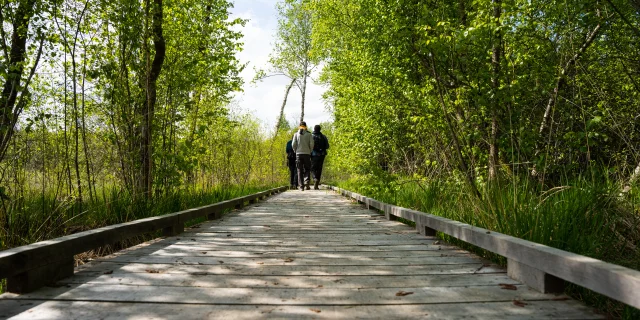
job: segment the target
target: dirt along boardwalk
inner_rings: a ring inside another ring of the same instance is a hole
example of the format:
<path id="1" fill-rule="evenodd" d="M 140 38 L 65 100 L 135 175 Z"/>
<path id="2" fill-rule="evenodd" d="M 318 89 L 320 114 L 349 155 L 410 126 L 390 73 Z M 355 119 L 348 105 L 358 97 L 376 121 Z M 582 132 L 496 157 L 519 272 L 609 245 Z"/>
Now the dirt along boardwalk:
<path id="1" fill-rule="evenodd" d="M 382 216 L 329 191 L 289 191 L 226 215 L 220 220 L 203 223 L 178 236 L 153 241 L 79 267 L 74 276 L 60 282 L 57 286 L 22 295 L 6 294 L 0 296 L 0 318 L 33 319 L 134 319 L 165 318 L 169 319 L 314 318 L 348 319 L 361 318 L 494 319 L 586 319 L 601 318 L 579 302 L 560 296 L 539 293 L 507 277 L 505 270 L 456 247 L 416 233 L 415 229 L 395 221 L 388 221 Z"/>

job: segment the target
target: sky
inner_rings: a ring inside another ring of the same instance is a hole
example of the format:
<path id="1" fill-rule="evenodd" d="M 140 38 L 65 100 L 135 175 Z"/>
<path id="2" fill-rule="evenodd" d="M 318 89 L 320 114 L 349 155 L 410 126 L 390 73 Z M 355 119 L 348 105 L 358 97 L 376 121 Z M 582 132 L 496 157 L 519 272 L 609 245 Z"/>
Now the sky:
<path id="1" fill-rule="evenodd" d="M 255 75 L 254 69 L 260 69 L 267 70 L 269 55 L 272 51 L 277 27 L 277 12 L 275 8 L 277 0 L 233 0 L 235 7 L 231 9 L 232 19 L 240 18 L 249 20 L 241 30 L 244 36 L 244 50 L 236 55 L 242 63 L 249 63 L 241 75 L 245 81 L 244 92 L 236 95 L 236 102 L 242 112 L 248 112 L 254 114 L 262 123 L 264 127 L 271 130 L 275 125 L 284 96 L 285 90 L 290 80 L 283 76 L 270 77 L 253 85 L 251 82 Z M 325 106 L 322 96 L 325 89 L 321 86 L 315 84 L 310 81 L 307 86 L 305 109 L 305 120 L 310 127 L 321 122 L 331 121 L 331 114 Z M 298 121 L 301 113 L 301 93 L 295 86 L 291 91 L 285 109 L 285 117 L 289 122 Z M 317 79 L 317 73 L 311 76 Z"/>

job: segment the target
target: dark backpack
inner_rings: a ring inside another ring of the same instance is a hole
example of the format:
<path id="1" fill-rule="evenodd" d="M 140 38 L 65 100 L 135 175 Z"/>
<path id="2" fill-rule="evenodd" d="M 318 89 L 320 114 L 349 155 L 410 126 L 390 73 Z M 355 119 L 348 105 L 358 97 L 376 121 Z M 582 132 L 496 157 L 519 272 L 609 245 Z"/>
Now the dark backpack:
<path id="1" fill-rule="evenodd" d="M 314 144 L 314 146 L 313 150 L 318 152 L 322 152 L 326 150 L 327 148 L 327 140 L 325 136 L 321 134 L 313 134 Z"/>

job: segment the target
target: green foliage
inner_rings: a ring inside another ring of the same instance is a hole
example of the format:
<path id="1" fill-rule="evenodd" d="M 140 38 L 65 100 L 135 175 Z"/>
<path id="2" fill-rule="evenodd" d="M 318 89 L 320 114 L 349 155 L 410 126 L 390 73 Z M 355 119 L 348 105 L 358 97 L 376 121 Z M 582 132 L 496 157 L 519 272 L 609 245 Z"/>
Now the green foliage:
<path id="1" fill-rule="evenodd" d="M 313 41 L 315 52 L 325 60 L 320 80 L 329 88 L 324 97 L 333 109 L 331 161 L 326 164 L 331 178 L 343 185 L 385 201 L 425 211 L 639 269 L 637 187 L 633 182 L 640 174 L 640 119 L 637 106 L 640 102 L 639 70 L 640 13 L 631 1 L 534 0 L 530 1 L 467 0 L 441 1 L 311 0 L 309 8 L 313 18 Z"/>
<path id="2" fill-rule="evenodd" d="M 287 168 L 284 164 L 285 136 L 273 138 L 254 117 L 237 113 L 231 103 L 234 93 L 241 90 L 243 66 L 235 57 L 242 48 L 240 28 L 246 21 L 230 18 L 231 2 L 226 0 L 202 1 L 163 1 L 161 8 L 156 1 L 86 1 L 64 0 L 35 6 L 34 22 L 28 34 L 28 65 L 33 67 L 39 39 L 44 39 L 41 68 L 34 74 L 25 103 L 4 159 L 0 156 L 0 249 L 21 245 L 95 227 L 174 211 L 222 200 L 269 186 L 285 184 Z M 163 64 L 154 87 L 150 86 L 153 61 L 159 49 L 158 26 L 161 26 L 166 51 Z M 11 46 L 12 25 L 4 23 L 2 37 Z M 145 171 L 141 160 L 148 155 L 143 152 L 150 152 L 151 170 Z M 3 9 L 3 14 L 15 11 L 16 2 Z M 158 20 L 157 7 L 162 9 L 162 21 Z M 141 182 L 150 177 L 149 186 Z"/>

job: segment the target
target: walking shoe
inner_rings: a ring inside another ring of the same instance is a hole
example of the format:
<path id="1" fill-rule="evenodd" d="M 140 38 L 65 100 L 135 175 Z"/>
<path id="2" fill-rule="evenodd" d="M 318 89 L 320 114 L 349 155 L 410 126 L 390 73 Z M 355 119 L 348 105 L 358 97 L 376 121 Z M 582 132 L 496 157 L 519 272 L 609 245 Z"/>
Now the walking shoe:
<path id="1" fill-rule="evenodd" d="M 310 190 L 310 187 L 308 183 L 306 186 L 306 190 Z"/>
<path id="2" fill-rule="evenodd" d="M 317 179 L 314 184 L 314 190 L 319 190 L 319 182 Z"/>
<path id="3" fill-rule="evenodd" d="M 304 191 L 305 190 L 304 186 L 301 186 L 300 189 L 300 191 Z"/>

